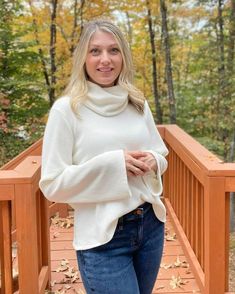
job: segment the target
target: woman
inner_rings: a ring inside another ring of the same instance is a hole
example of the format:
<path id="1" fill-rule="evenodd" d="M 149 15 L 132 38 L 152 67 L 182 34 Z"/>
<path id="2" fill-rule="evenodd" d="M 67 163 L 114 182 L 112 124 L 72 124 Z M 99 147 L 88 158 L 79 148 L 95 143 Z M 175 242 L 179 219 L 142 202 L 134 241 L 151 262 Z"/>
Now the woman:
<path id="1" fill-rule="evenodd" d="M 150 109 L 142 93 L 132 85 L 133 65 L 129 47 L 120 30 L 110 22 L 105 20 L 90 21 L 84 28 L 74 55 L 72 74 L 64 96 L 56 101 L 51 110 L 44 137 L 42 160 L 42 177 L 40 181 L 40 187 L 46 197 L 51 201 L 69 203 L 74 209 L 74 247 L 77 252 L 78 263 L 82 279 L 87 293 L 114 294 L 148 294 L 152 291 L 158 271 L 162 254 L 164 235 L 165 209 L 160 197 L 162 190 L 161 176 L 167 167 L 166 156 L 168 152 L 155 126 Z"/>

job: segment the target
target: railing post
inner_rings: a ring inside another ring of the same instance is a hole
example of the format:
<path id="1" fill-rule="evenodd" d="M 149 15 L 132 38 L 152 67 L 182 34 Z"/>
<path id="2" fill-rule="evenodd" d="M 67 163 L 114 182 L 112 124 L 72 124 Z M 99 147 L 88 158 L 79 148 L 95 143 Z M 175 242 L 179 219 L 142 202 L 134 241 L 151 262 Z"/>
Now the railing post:
<path id="1" fill-rule="evenodd" d="M 39 275 L 38 260 L 38 249 L 37 226 L 37 212 L 36 208 L 37 204 L 36 197 L 36 193 L 34 193 L 33 188 L 31 184 L 15 184 L 15 205 L 16 217 L 17 239 L 18 250 L 19 272 L 19 293 L 26 294 L 39 294 L 39 288 L 38 279 Z"/>
<path id="2" fill-rule="evenodd" d="M 205 262 L 205 294 L 224 294 L 226 286 L 226 255 L 225 251 L 226 241 L 226 212 L 225 185 L 225 178 L 221 177 L 206 177 L 204 189 L 204 204 L 205 234 L 205 250 L 204 254 Z"/>

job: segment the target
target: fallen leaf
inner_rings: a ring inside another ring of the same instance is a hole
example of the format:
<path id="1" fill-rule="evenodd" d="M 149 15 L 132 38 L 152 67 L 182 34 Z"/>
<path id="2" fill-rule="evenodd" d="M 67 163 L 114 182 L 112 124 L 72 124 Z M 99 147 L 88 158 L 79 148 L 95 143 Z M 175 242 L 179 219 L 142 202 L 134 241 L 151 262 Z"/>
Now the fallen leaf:
<path id="1" fill-rule="evenodd" d="M 163 286 L 159 286 L 155 289 L 158 290 L 160 290 L 166 288 Z"/>
<path id="2" fill-rule="evenodd" d="M 171 288 L 174 289 L 178 288 L 182 288 L 182 285 L 184 285 L 188 282 L 182 280 L 180 276 L 178 275 L 177 277 L 173 276 L 172 277 L 170 283 Z"/>
<path id="3" fill-rule="evenodd" d="M 54 287 L 55 283 L 56 285 L 56 280 L 54 280 L 50 282 L 51 287 Z"/>
<path id="4" fill-rule="evenodd" d="M 60 234 L 59 232 L 54 232 L 52 236 L 54 239 L 58 237 Z"/>
<path id="5" fill-rule="evenodd" d="M 58 290 L 54 293 L 57 294 L 65 294 L 65 293 L 64 289 L 63 291 Z"/>
<path id="6" fill-rule="evenodd" d="M 68 268 L 68 266 L 66 265 L 62 265 L 64 266 L 60 266 L 54 271 L 58 272 L 62 272 L 67 270 Z"/>
<path id="7" fill-rule="evenodd" d="M 167 234 L 165 237 L 165 240 L 168 241 L 175 241 L 176 239 L 176 234 L 174 233 L 171 235 Z"/>
<path id="8" fill-rule="evenodd" d="M 176 267 L 180 267 L 182 263 L 180 260 L 179 256 L 177 256 L 177 258 L 175 262 L 174 263 L 175 268 Z"/>
<path id="9" fill-rule="evenodd" d="M 63 287 L 67 290 L 68 290 L 72 287 L 70 285 L 66 285 Z"/>
<path id="10" fill-rule="evenodd" d="M 62 259 L 60 263 L 61 266 L 68 265 L 69 263 L 68 259 Z"/>
<path id="11" fill-rule="evenodd" d="M 173 267 L 173 265 L 172 264 L 168 264 L 162 263 L 160 266 L 161 268 L 168 269 Z"/>
<path id="12" fill-rule="evenodd" d="M 57 226 L 63 228 L 69 228 L 73 226 L 74 224 L 74 220 L 73 216 L 70 216 L 66 218 L 62 218 L 58 216 L 60 215 L 58 213 L 52 217 L 51 218 L 51 224 L 55 226 Z"/>

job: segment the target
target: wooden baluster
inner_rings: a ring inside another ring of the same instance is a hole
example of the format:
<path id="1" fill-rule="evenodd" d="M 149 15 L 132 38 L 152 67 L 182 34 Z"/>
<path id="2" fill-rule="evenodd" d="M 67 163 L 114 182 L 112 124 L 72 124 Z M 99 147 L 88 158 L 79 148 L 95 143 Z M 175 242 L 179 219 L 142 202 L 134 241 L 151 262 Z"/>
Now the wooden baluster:
<path id="1" fill-rule="evenodd" d="M 0 201 L 0 230 L 1 236 L 0 240 L 1 266 L 1 293 L 13 293 L 13 287 L 12 266 L 12 250 L 11 245 L 12 247 L 11 232 L 11 201 Z"/>
<path id="2" fill-rule="evenodd" d="M 39 191 L 40 201 L 40 210 L 41 230 L 41 248 L 42 256 L 41 254 L 42 260 L 42 267 L 47 267 L 47 271 L 48 279 L 45 279 L 42 281 L 39 280 L 39 285 L 41 284 L 40 288 L 45 288 L 45 281 L 48 287 L 50 284 L 51 276 L 51 272 L 50 245 L 50 229 L 49 208 L 49 201 L 43 196 L 42 192 Z"/>

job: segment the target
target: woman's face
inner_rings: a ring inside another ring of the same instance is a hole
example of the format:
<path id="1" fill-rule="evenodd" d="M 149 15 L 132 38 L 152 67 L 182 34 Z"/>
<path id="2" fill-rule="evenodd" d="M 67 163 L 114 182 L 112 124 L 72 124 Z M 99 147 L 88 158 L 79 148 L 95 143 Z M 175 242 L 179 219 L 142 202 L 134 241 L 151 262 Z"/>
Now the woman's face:
<path id="1" fill-rule="evenodd" d="M 114 37 L 111 33 L 100 31 L 96 31 L 92 36 L 89 43 L 88 48 L 88 52 L 86 58 L 85 65 L 86 71 L 90 81 L 95 83 L 103 87 L 108 87 L 113 86 L 121 71 L 123 62 L 122 56 L 117 43 Z"/>

